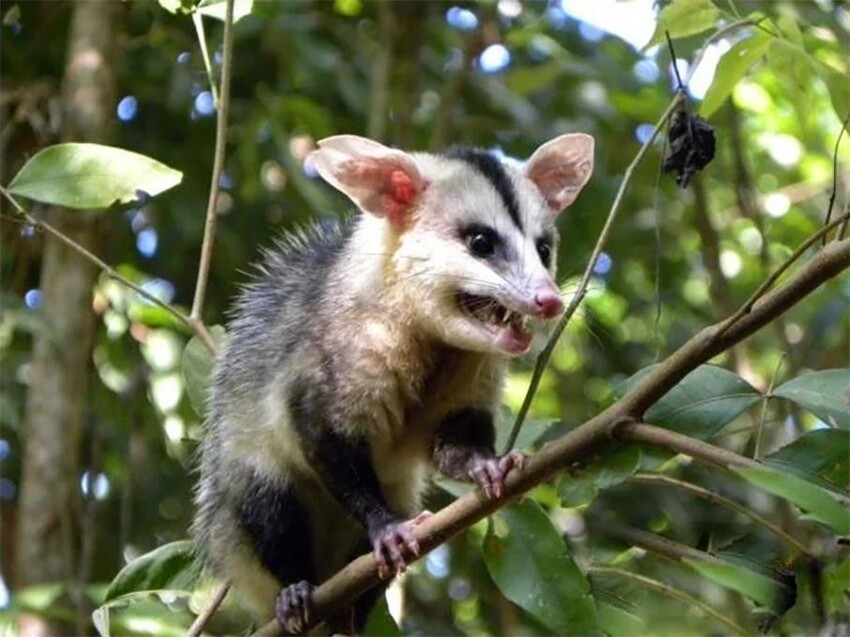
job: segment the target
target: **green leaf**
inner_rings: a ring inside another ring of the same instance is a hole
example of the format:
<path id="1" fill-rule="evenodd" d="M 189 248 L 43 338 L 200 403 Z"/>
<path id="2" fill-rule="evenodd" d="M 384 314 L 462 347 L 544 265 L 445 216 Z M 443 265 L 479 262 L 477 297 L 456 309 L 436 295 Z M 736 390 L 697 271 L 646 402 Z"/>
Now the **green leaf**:
<path id="1" fill-rule="evenodd" d="M 563 506 L 574 507 L 585 504 L 593 500 L 599 491 L 617 485 L 630 478 L 641 466 L 641 453 L 639 447 L 635 445 L 625 445 L 606 453 L 600 454 L 576 473 L 567 473 L 558 481 L 558 492 Z"/>
<path id="2" fill-rule="evenodd" d="M 599 634 L 595 605 L 588 581 L 572 559 L 562 538 L 542 508 L 530 498 L 520 503 L 507 506 L 499 512 L 498 519 L 507 523 L 508 533 L 499 536 L 491 525 L 483 541 L 483 555 L 489 573 L 504 595 L 558 635 L 582 635 Z"/>
<path id="3" fill-rule="evenodd" d="M 709 0 L 673 0 L 660 13 L 655 31 L 647 44 L 643 47 L 644 51 L 652 46 L 665 42 L 665 33 L 669 32 L 671 39 L 680 38 L 700 33 L 715 26 L 721 14 L 718 8 Z"/>
<path id="4" fill-rule="evenodd" d="M 771 609 L 776 608 L 782 598 L 781 584 L 772 578 L 739 565 L 726 562 L 708 562 L 686 558 L 683 561 L 705 577 L 714 581 L 722 586 L 738 591 L 761 605 Z"/>
<path id="5" fill-rule="evenodd" d="M 739 41 L 728 50 L 719 61 L 713 80 L 706 93 L 699 114 L 706 118 L 711 116 L 725 101 L 737 83 L 766 53 L 774 38 L 758 30 L 751 36 Z"/>
<path id="6" fill-rule="evenodd" d="M 374 635 L 385 637 L 400 637 L 401 633 L 398 626 L 389 611 L 385 596 L 381 595 L 377 603 L 370 614 L 363 634 L 367 636 Z"/>
<path id="7" fill-rule="evenodd" d="M 173 590 L 191 591 L 197 578 L 197 571 L 194 561 L 193 543 L 189 540 L 181 540 L 164 545 L 137 558 L 122 568 L 111 583 L 106 593 L 104 602 L 108 602 L 121 596 L 144 591 Z"/>
<path id="8" fill-rule="evenodd" d="M 533 446 L 548 430 L 556 421 L 553 419 L 526 419 L 523 424 L 517 437 L 514 448 L 520 450 L 527 450 Z M 514 423 L 515 415 L 506 410 L 497 420 L 495 449 L 500 453 L 503 451 L 509 435 Z"/>
<path id="9" fill-rule="evenodd" d="M 79 209 L 91 209 L 106 208 L 116 204 L 127 204 L 156 195 L 177 185 L 182 181 L 182 173 L 146 156 L 114 147 L 84 143 L 66 143 L 48 147 L 40 151 L 28 161 L 13 179 L 8 188 L 11 193 L 44 203 Z"/>
<path id="10" fill-rule="evenodd" d="M 847 491 L 850 487 L 850 431 L 838 429 L 819 429 L 805 434 L 793 442 L 766 457 L 764 462 L 781 473 L 787 472 L 795 474 L 810 482 L 815 482 L 828 489 L 837 490 L 840 494 L 850 497 Z"/>
<path id="11" fill-rule="evenodd" d="M 197 6 L 196 11 L 202 15 L 214 18 L 223 22 L 226 18 L 226 0 L 202 0 Z M 252 12 L 254 0 L 234 0 L 233 21 L 235 23 Z"/>
<path id="12" fill-rule="evenodd" d="M 638 615 L 630 612 L 617 605 L 609 603 L 597 601 L 597 611 L 599 624 L 604 633 L 612 637 L 642 635 L 647 633 L 647 628 L 642 618 Z"/>
<path id="13" fill-rule="evenodd" d="M 644 421 L 701 439 L 708 438 L 748 408 L 759 401 L 761 397 L 755 389 L 732 372 L 714 365 L 702 365 L 688 375 L 645 413 Z M 642 381 L 657 366 L 653 365 L 642 370 L 628 379 L 614 391 L 621 396 Z"/>
<path id="14" fill-rule="evenodd" d="M 825 422 L 837 427 L 850 430 L 850 369 L 833 369 L 813 372 L 802 375 L 785 383 L 773 391 L 772 395 L 781 397 L 791 400 L 801 407 L 811 412 Z"/>
<path id="15" fill-rule="evenodd" d="M 188 395 L 193 408 L 199 416 L 205 415 L 208 392 L 213 380 L 212 376 L 215 362 L 215 357 L 195 335 L 187 344 L 183 351 L 182 364 L 183 377 Z M 224 327 L 216 325 L 208 329 L 218 348 L 222 346 L 225 336 Z"/>
<path id="16" fill-rule="evenodd" d="M 808 513 L 808 517 L 843 535 L 850 535 L 850 512 L 840 504 L 825 490 L 817 485 L 790 474 L 779 473 L 771 470 L 764 470 L 737 468 L 733 470 L 754 485 L 777 496 L 782 497 Z"/>

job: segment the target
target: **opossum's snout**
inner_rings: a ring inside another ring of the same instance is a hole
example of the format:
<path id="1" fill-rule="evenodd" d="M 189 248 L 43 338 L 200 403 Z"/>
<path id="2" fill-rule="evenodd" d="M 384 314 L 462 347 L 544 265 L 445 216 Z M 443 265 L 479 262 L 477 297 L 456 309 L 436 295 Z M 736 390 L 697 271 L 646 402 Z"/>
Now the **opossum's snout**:
<path id="1" fill-rule="evenodd" d="M 495 348 L 513 355 L 524 354 L 529 348 L 533 338 L 533 331 L 529 323 L 530 318 L 547 320 L 555 317 L 563 311 L 564 305 L 554 283 L 530 293 L 525 298 L 513 298 L 509 300 L 510 307 L 495 297 L 461 291 L 456 294 L 456 302 L 462 313 L 480 331 L 486 333 Z"/>

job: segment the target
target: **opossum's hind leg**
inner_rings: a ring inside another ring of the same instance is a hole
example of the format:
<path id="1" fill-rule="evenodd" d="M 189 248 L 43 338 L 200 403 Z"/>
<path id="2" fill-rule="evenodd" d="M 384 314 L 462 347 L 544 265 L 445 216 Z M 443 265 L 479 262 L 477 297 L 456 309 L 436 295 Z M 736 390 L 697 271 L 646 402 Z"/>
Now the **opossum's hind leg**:
<path id="1" fill-rule="evenodd" d="M 239 509 L 240 522 L 249 536 L 260 563 L 285 586 L 276 600 L 275 609 L 277 617 L 285 631 L 298 633 L 310 617 L 310 595 L 315 579 L 312 557 L 308 513 L 289 486 L 265 479 L 255 481 L 255 487 L 244 499 Z"/>

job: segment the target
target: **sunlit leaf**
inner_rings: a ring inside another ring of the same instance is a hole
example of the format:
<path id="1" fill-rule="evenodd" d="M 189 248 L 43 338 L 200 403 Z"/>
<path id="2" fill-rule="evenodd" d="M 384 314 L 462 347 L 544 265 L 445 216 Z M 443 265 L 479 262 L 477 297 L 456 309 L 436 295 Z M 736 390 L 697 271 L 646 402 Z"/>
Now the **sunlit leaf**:
<path id="1" fill-rule="evenodd" d="M 777 608 L 778 601 L 782 598 L 781 584 L 777 580 L 739 565 L 726 562 L 708 562 L 690 559 L 684 559 L 683 561 L 705 577 L 712 580 L 725 587 L 738 591 L 761 605 L 771 609 Z"/>
<path id="2" fill-rule="evenodd" d="M 702 439 L 709 437 L 748 408 L 760 400 L 760 395 L 753 387 L 732 372 L 714 365 L 702 365 L 688 375 L 645 413 L 644 421 Z M 638 372 L 616 388 L 616 394 L 622 395 L 642 381 L 656 366 L 652 365 Z"/>
<path id="3" fill-rule="evenodd" d="M 187 344 L 184 350 L 182 360 L 182 368 L 186 389 L 193 408 L 200 417 L 206 413 L 206 405 L 209 389 L 212 383 L 212 377 L 215 360 L 214 356 L 196 335 Z M 216 345 L 220 348 L 225 339 L 225 329 L 221 326 L 212 326 L 209 331 Z"/>
<path id="4" fill-rule="evenodd" d="M 198 574 L 194 559 L 193 543 L 187 539 L 166 544 L 137 558 L 122 568 L 110 584 L 105 597 L 106 602 L 131 593 L 146 591 L 171 590 L 181 590 L 190 591 L 194 585 Z"/>
<path id="5" fill-rule="evenodd" d="M 850 369 L 834 369 L 813 372 L 799 376 L 774 389 L 773 395 L 789 399 L 817 416 L 823 421 L 844 429 L 850 429 Z"/>
<path id="6" fill-rule="evenodd" d="M 750 36 L 737 42 L 723 56 L 718 63 L 714 78 L 706 93 L 700 109 L 700 115 L 707 118 L 711 116 L 725 101 L 737 83 L 766 53 L 774 39 L 761 31 L 757 31 Z"/>
<path id="7" fill-rule="evenodd" d="M 697 34 L 707 30 L 715 26 L 721 14 L 718 8 L 709 0 L 673 0 L 660 13 L 654 33 L 649 41 L 643 48 L 645 50 L 654 45 L 665 42 L 665 32 L 669 32 L 670 37 L 674 39 Z"/>
<path id="8" fill-rule="evenodd" d="M 158 4 L 166 10 L 173 14 L 180 13 L 187 14 L 194 10 L 196 4 L 196 0 L 158 0 Z"/>
<path id="9" fill-rule="evenodd" d="M 766 457 L 763 461 L 778 471 L 793 473 L 810 482 L 814 482 L 848 496 L 847 489 L 850 489 L 850 431 L 841 429 L 819 429 L 805 434 L 793 442 Z"/>
<path id="10" fill-rule="evenodd" d="M 820 486 L 806 481 L 794 475 L 767 470 L 737 468 L 733 470 L 752 484 L 770 493 L 788 500 L 807 513 L 807 517 L 820 523 L 843 535 L 850 535 L 850 510 L 844 507 L 828 492 Z"/>
<path id="11" fill-rule="evenodd" d="M 507 524 L 508 532 L 504 536 L 497 534 L 492 526 L 483 541 L 483 554 L 488 571 L 504 595 L 558 635 L 586 635 L 599 634 L 595 605 L 588 582 L 571 557 L 563 540 L 545 512 L 535 501 L 528 499 L 520 503 L 507 506 L 497 516 Z"/>
<path id="12" fill-rule="evenodd" d="M 8 190 L 13 194 L 44 203 L 80 209 L 96 209 L 145 200 L 177 185 L 182 181 L 182 173 L 146 156 L 118 148 L 88 143 L 65 143 L 47 147 L 40 151 L 27 162 L 10 183 Z"/>
<path id="13" fill-rule="evenodd" d="M 226 19 L 226 0 L 202 0 L 198 3 L 196 11 L 202 15 L 214 18 L 223 21 Z M 253 9 L 254 0 L 234 0 L 233 15 L 233 22 L 235 23 L 245 16 L 250 15 Z"/>

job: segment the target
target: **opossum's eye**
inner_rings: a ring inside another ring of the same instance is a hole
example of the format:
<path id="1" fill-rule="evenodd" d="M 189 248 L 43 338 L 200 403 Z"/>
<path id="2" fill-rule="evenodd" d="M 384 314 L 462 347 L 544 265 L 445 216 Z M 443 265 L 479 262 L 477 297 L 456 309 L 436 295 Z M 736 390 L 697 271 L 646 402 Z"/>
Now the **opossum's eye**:
<path id="1" fill-rule="evenodd" d="M 551 260 L 551 245 L 548 239 L 544 238 L 540 238 L 537 242 L 536 246 L 538 254 L 544 267 L 548 268 L 550 264 Z"/>
<path id="2" fill-rule="evenodd" d="M 475 256 L 481 258 L 485 258 L 493 255 L 499 240 L 499 236 L 493 229 L 482 226 L 473 226 L 463 230 L 463 235 L 471 253 Z"/>

